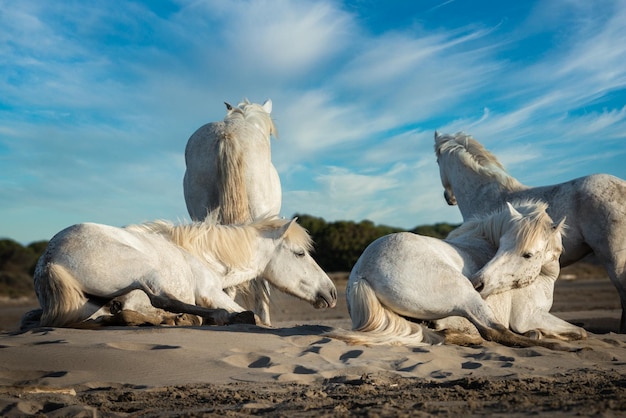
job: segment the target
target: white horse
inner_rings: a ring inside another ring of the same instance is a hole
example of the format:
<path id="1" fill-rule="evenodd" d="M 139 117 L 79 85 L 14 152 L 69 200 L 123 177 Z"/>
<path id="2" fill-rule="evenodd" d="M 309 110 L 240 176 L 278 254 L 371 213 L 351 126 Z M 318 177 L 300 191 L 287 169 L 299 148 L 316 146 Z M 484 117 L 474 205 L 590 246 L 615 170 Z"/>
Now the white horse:
<path id="1" fill-rule="evenodd" d="M 269 99 L 262 105 L 251 103 L 246 100 L 235 108 L 226 102 L 227 114 L 224 121 L 209 123 L 199 128 L 189 139 L 185 149 L 186 170 L 183 183 L 185 200 L 189 214 L 193 220 L 202 220 L 210 213 L 217 213 L 218 222 L 225 224 L 236 224 L 279 215 L 282 201 L 280 179 L 271 159 L 270 135 L 277 135 L 276 129 L 271 117 L 272 103 Z M 261 278 L 250 282 L 252 295 L 243 292 L 246 304 L 254 305 L 255 310 L 265 324 L 270 326 L 269 297 L 269 287 L 266 281 Z M 234 298 L 235 292 L 234 288 L 230 293 Z"/>
<path id="2" fill-rule="evenodd" d="M 82 327 L 88 319 L 97 320 L 103 313 L 103 306 L 112 299 L 133 291 L 145 293 L 154 307 L 173 313 L 195 315 L 205 318 L 205 322 L 223 324 L 238 321 L 238 314 L 245 311 L 222 290 L 250 280 L 262 274 L 277 288 L 311 303 L 317 308 L 333 307 L 337 301 L 335 285 L 310 256 L 311 241 L 307 232 L 293 220 L 289 221 L 272 218 L 240 226 L 212 224 L 205 222 L 182 225 L 158 222 L 123 228 L 88 223 L 71 226 L 54 236 L 37 264 L 34 276 L 35 290 L 41 306 L 39 326 Z M 242 321 L 254 323 L 254 315 L 247 314 Z M 37 312 L 26 315 L 24 324 L 36 317 Z"/>
<path id="3" fill-rule="evenodd" d="M 490 212 L 507 201 L 518 199 L 541 199 L 549 204 L 548 212 L 555 220 L 567 216 L 568 232 L 563 241 L 564 250 L 559 262 L 562 267 L 570 264 L 593 252 L 605 267 L 612 282 L 617 288 L 622 306 L 622 313 L 619 332 L 626 333 L 626 181 L 606 174 L 597 174 L 579 178 L 561 184 L 539 187 L 529 187 L 522 184 L 507 173 L 501 163 L 477 141 L 467 134 L 444 135 L 435 132 L 435 147 L 445 199 L 451 205 L 458 205 L 464 220 Z"/>
<path id="4" fill-rule="evenodd" d="M 556 321 L 542 324 L 541 320 L 551 316 L 541 300 L 547 298 L 535 284 L 538 280 L 554 281 L 559 273 L 558 258 L 561 252 L 561 234 L 563 223 L 554 224 L 547 214 L 543 203 L 524 202 L 511 205 L 484 218 L 468 221 L 444 240 L 404 232 L 387 235 L 376 240 L 366 248 L 351 271 L 347 287 L 347 303 L 352 322 L 352 331 L 334 331 L 329 335 L 352 343 L 369 345 L 384 344 L 422 345 L 442 342 L 440 335 L 426 329 L 413 320 L 433 321 L 452 316 L 462 316 L 472 323 L 484 339 L 514 346 L 530 346 L 539 345 L 554 349 L 567 349 L 559 344 L 515 334 L 507 328 L 508 323 L 514 328 L 524 325 L 517 331 L 526 332 L 536 327 L 542 331 Z M 499 295 L 531 286 L 535 289 L 533 297 L 528 300 L 494 298 Z M 447 342 L 464 343 L 477 342 L 471 336 L 465 339 L 453 332 Z M 510 304 L 508 317 L 497 317 L 505 311 L 496 301 Z M 567 324 L 570 332 L 577 327 Z"/>

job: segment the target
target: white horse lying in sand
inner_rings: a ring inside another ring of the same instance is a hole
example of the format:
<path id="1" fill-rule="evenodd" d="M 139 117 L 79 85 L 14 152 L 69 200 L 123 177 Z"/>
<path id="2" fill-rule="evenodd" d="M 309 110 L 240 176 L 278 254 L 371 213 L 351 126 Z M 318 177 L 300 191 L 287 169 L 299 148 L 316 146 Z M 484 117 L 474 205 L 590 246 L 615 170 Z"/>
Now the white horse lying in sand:
<path id="1" fill-rule="evenodd" d="M 548 212 L 554 219 L 567 218 L 568 232 L 563 241 L 564 250 L 560 260 L 561 267 L 566 266 L 593 252 L 605 267 L 612 282 L 618 291 L 622 306 L 622 314 L 619 331 L 626 334 L 626 181 L 606 174 L 597 174 L 579 178 L 561 184 L 539 187 L 527 187 L 507 173 L 501 163 L 477 141 L 467 134 L 445 135 L 435 132 L 435 149 L 446 200 L 450 205 L 458 205 L 464 220 L 489 213 L 508 201 L 524 199 L 539 199 L 549 203 Z"/>
<path id="2" fill-rule="evenodd" d="M 201 127 L 189 138 L 185 152 L 186 169 L 183 183 L 185 200 L 189 214 L 193 220 L 200 221 L 205 219 L 208 213 L 217 214 L 217 222 L 225 224 L 238 224 L 273 216 L 279 216 L 282 200 L 280 179 L 271 159 L 270 134 L 276 136 L 276 128 L 271 118 L 272 103 L 269 99 L 262 105 L 251 103 L 246 100 L 235 107 L 227 103 L 227 114 L 224 121 L 209 123 Z M 266 281 L 260 278 L 249 282 L 250 288 L 242 292 L 246 305 L 252 305 L 263 323 L 269 326 L 271 321 L 269 308 L 270 290 Z M 228 292 L 234 297 L 237 292 L 233 289 Z"/>
<path id="3" fill-rule="evenodd" d="M 502 209 L 484 218 L 466 222 L 445 240 L 408 233 L 396 233 L 379 238 L 367 247 L 351 271 L 347 287 L 347 300 L 353 331 L 334 331 L 329 335 L 351 343 L 371 345 L 382 344 L 422 345 L 442 342 L 441 336 L 410 320 L 433 321 L 452 316 L 462 316 L 472 323 L 484 339 L 514 346 L 543 346 L 554 349 L 568 349 L 556 343 L 530 338 L 510 332 L 507 325 L 521 333 L 535 330 L 550 336 L 563 333 L 566 340 L 570 334 L 582 339 L 584 331 L 549 314 L 546 301 L 552 297 L 545 292 L 546 284 L 553 283 L 559 272 L 558 258 L 561 252 L 561 234 L 564 220 L 555 225 L 545 211 L 547 205 L 537 202 L 520 202 L 513 205 L 508 204 Z M 510 297 L 496 297 L 513 289 L 526 289 L 525 299 Z M 463 344 L 476 342 L 476 338 L 453 334 L 448 341 Z"/>
<path id="4" fill-rule="evenodd" d="M 22 325 L 26 327 L 40 313 L 39 326 L 82 327 L 91 319 L 96 323 L 106 311 L 101 309 L 109 300 L 133 291 L 143 291 L 154 307 L 177 314 L 198 315 L 209 323 L 254 322 L 254 315 L 238 315 L 245 310 L 231 299 L 222 289 L 241 284 L 262 274 L 277 288 L 311 303 L 317 308 L 333 307 L 336 302 L 336 290 L 334 284 L 312 258 L 309 253 L 311 241 L 307 232 L 293 220 L 268 219 L 241 226 L 218 225 L 207 222 L 182 225 L 159 222 L 121 228 L 97 224 L 78 224 L 65 229 L 53 237 L 37 264 L 34 276 L 35 289 L 42 309 L 26 315 Z M 144 316 L 145 312 L 130 312 L 126 310 L 121 313 L 122 319 L 133 318 L 133 314 Z"/>

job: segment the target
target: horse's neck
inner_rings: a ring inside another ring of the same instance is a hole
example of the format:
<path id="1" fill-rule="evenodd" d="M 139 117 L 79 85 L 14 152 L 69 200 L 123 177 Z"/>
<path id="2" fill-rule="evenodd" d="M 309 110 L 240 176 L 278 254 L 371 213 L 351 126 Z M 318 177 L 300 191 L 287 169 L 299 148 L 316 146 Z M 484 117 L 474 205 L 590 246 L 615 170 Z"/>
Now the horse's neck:
<path id="1" fill-rule="evenodd" d="M 547 263 L 542 266 L 540 273 L 540 277 L 544 278 L 545 280 L 556 281 L 560 273 L 560 264 L 558 260 L 552 261 Z"/>
<path id="2" fill-rule="evenodd" d="M 237 114 L 225 119 L 227 125 L 231 124 L 235 126 L 239 125 L 239 126 L 243 125 L 254 131 L 253 136 L 258 137 L 258 139 L 264 139 L 269 145 L 270 137 L 273 125 L 269 116 L 262 114 L 255 113 L 244 116 Z"/>
<path id="3" fill-rule="evenodd" d="M 228 267 L 223 270 L 222 279 L 222 287 L 223 289 L 241 284 L 261 276 L 269 262 L 274 248 L 274 245 L 271 240 L 260 235 L 260 236 L 256 238 L 257 242 L 254 245 L 255 251 L 249 262 L 245 267 Z"/>
<path id="4" fill-rule="evenodd" d="M 495 255 L 497 248 L 488 240 L 480 236 L 464 235 L 444 240 L 449 244 L 456 249 L 456 250 L 466 262 L 466 267 L 464 270 L 464 274 L 470 274 L 476 272 L 490 260 Z"/>
<path id="5" fill-rule="evenodd" d="M 228 266 L 218 260 L 212 260 L 205 258 L 203 264 L 205 269 L 207 267 L 214 272 L 221 282 L 222 289 L 224 289 L 242 284 L 251 280 L 257 277 L 261 274 L 263 269 L 259 268 L 259 261 L 258 263 L 255 256 L 254 259 L 248 266 Z"/>
<path id="6" fill-rule="evenodd" d="M 464 171 L 458 172 L 452 182 L 453 191 L 464 220 L 469 219 L 477 215 L 483 215 L 492 211 L 500 207 L 506 199 L 507 195 L 529 188 L 510 176 L 498 178 L 484 175 L 472 170 L 467 169 Z"/>
<path id="7" fill-rule="evenodd" d="M 228 269 L 222 277 L 222 289 L 236 286 L 254 279 L 255 278 L 260 276 L 262 272 L 257 269 L 252 268 L 247 270 L 243 269 Z"/>

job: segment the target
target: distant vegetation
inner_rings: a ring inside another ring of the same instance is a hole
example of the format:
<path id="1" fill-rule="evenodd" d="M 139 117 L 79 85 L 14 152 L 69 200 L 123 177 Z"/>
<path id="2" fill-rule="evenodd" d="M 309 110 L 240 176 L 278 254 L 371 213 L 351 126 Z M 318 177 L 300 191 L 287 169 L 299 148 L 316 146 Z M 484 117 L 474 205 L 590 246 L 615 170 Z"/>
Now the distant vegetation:
<path id="1" fill-rule="evenodd" d="M 360 255 L 371 242 L 384 235 L 405 230 L 385 225 L 376 225 L 368 220 L 359 222 L 347 221 L 327 222 L 323 219 L 307 215 L 297 215 L 298 223 L 308 230 L 314 240 L 315 248 L 313 256 L 323 269 L 328 272 L 350 271 Z M 440 238 L 445 238 L 449 232 L 459 225 L 440 223 L 434 225 L 418 226 L 409 232 Z"/>
<path id="2" fill-rule="evenodd" d="M 369 243 L 382 236 L 390 233 L 402 231 L 402 229 L 381 225 L 376 225 L 367 220 L 359 222 L 347 221 L 327 222 L 323 219 L 304 214 L 297 215 L 299 224 L 309 231 L 315 243 L 315 249 L 313 256 L 323 269 L 328 272 L 343 272 L 350 271 L 357 259 Z M 40 241 L 32 243 L 25 247 L 12 239 L 0 239 L 0 296 L 15 298 L 22 296 L 34 296 L 34 289 L 32 276 L 36 262 L 47 246 L 47 241 Z M 457 226 L 442 223 L 416 227 L 410 232 L 441 238 L 445 238 L 449 232 Z"/>
<path id="3" fill-rule="evenodd" d="M 15 241 L 8 239 L 0 239 L 0 295 L 13 298 L 26 295 L 34 295 L 33 281 L 32 276 L 36 262 L 47 246 L 47 241 L 41 241 L 32 243 L 25 247 Z"/>

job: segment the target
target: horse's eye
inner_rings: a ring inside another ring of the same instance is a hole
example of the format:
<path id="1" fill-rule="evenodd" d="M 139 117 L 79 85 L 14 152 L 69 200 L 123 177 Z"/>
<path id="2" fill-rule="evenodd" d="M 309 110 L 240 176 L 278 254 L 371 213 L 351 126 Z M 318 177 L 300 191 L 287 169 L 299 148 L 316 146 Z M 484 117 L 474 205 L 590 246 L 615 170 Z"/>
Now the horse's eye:
<path id="1" fill-rule="evenodd" d="M 531 252 L 527 252 L 523 254 L 523 258 L 528 259 L 532 258 L 533 254 Z"/>
<path id="2" fill-rule="evenodd" d="M 298 250 L 294 251 L 294 254 L 298 257 L 304 257 L 306 253 L 305 252 L 304 250 Z"/>

